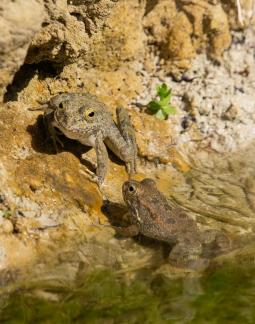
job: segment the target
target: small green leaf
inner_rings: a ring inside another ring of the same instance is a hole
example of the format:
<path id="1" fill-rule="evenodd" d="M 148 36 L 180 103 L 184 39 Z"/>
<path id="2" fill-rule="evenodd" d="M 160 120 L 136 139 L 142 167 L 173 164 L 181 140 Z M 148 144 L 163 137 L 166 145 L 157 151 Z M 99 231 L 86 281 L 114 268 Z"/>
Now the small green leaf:
<path id="1" fill-rule="evenodd" d="M 160 99 L 159 103 L 161 106 L 168 105 L 169 105 L 170 99 L 171 99 L 170 96 L 166 96 L 166 97 Z"/>
<path id="2" fill-rule="evenodd" d="M 176 110 L 174 106 L 171 105 L 171 98 L 172 96 L 171 89 L 167 87 L 168 86 L 164 83 L 161 85 L 157 85 L 156 88 L 157 95 L 159 98 L 159 100 L 154 100 L 150 102 L 149 101 L 148 108 L 158 119 L 165 120 L 168 116 L 172 114 L 172 115 L 176 114 Z"/>
<path id="3" fill-rule="evenodd" d="M 162 106 L 161 108 L 167 116 L 171 114 L 172 115 L 176 114 L 176 110 L 175 107 L 174 107 L 170 105 L 164 105 L 166 106 Z"/>
<path id="4" fill-rule="evenodd" d="M 151 101 L 148 105 L 149 110 L 152 112 L 157 112 L 160 108 L 161 110 L 161 104 L 160 106 L 159 102 L 155 101 Z"/>
<path id="5" fill-rule="evenodd" d="M 165 120 L 167 116 L 164 112 L 163 110 L 157 110 L 159 111 L 155 114 L 156 118 L 157 118 L 161 120 Z"/>
<path id="6" fill-rule="evenodd" d="M 168 96 L 171 95 L 171 89 L 168 89 L 167 85 L 164 82 L 162 85 L 158 85 L 156 88 L 157 94 L 159 97 L 163 99 L 163 98 Z"/>

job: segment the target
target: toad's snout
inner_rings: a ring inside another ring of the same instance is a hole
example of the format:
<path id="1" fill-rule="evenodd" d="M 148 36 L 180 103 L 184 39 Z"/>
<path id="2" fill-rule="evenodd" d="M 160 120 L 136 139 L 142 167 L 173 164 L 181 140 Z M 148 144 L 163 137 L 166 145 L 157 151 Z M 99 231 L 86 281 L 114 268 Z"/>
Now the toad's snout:
<path id="1" fill-rule="evenodd" d="M 127 191 L 130 184 L 130 181 L 125 181 L 122 186 L 122 192 L 124 200 L 125 200 L 125 196 Z"/>
<path id="2" fill-rule="evenodd" d="M 71 118 L 69 118 L 67 114 L 66 114 L 61 111 L 62 112 L 56 111 L 55 110 L 54 118 L 57 124 L 60 126 L 67 128 L 71 125 Z"/>

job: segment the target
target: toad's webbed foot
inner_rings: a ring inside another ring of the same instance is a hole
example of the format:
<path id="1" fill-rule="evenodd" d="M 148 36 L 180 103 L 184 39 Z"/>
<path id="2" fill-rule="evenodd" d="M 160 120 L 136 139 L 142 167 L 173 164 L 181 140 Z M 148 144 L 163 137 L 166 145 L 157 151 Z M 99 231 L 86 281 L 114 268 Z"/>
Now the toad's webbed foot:
<path id="1" fill-rule="evenodd" d="M 96 170 L 97 166 L 97 159 L 96 155 L 95 150 L 92 149 L 87 152 L 82 154 L 81 157 L 81 158 L 85 163 L 89 164 L 92 169 Z"/>
<path id="2" fill-rule="evenodd" d="M 137 146 L 136 141 L 135 132 L 131 124 L 129 114 L 128 116 L 127 110 L 121 107 L 116 108 L 117 121 L 118 127 L 121 134 L 128 146 L 129 156 L 129 158 L 127 162 L 126 160 L 127 171 L 129 175 L 130 176 L 135 173 L 136 173 L 136 168 L 137 168 L 136 164 L 137 156 Z"/>
<path id="3" fill-rule="evenodd" d="M 86 168 L 86 171 L 85 171 L 88 176 L 89 180 L 92 182 L 96 183 L 99 187 L 100 189 L 102 185 L 104 180 L 103 178 L 98 176 L 93 172 Z"/>

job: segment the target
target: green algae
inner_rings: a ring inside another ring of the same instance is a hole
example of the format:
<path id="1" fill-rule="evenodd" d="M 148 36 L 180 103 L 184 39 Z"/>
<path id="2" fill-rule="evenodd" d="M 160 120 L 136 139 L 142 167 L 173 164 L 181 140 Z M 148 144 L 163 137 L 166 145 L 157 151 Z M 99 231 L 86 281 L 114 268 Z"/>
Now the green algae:
<path id="1" fill-rule="evenodd" d="M 246 263 L 239 265 L 227 265 L 201 277 L 187 277 L 180 279 L 169 279 L 161 275 L 153 275 L 148 271 L 140 272 L 132 279 L 127 280 L 119 274 L 107 271 L 98 271 L 80 278 L 74 285 L 60 287 L 48 286 L 15 291 L 6 301 L 0 316 L 0 323 L 142 323 L 250 323 L 255 323 L 255 280 L 254 275 L 255 265 Z"/>

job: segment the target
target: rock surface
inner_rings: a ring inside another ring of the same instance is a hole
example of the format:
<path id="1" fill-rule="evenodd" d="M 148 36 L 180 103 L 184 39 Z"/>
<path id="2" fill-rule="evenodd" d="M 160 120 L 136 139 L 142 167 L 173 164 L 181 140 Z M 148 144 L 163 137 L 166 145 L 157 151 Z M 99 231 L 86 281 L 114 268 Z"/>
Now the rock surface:
<path id="1" fill-rule="evenodd" d="M 120 239 L 115 237 L 109 222 L 112 218 L 121 223 L 126 211 L 121 195 L 121 187 L 127 176 L 124 166 L 112 156 L 107 179 L 101 191 L 89 179 L 86 166 L 81 156 L 88 148 L 64 138 L 64 149 L 55 155 L 52 143 L 48 141 L 42 123 L 40 112 L 30 110 L 38 107 L 52 96 L 60 92 L 91 92 L 105 102 L 114 115 L 116 106 L 122 105 L 128 108 L 136 133 L 139 153 L 138 178 L 149 177 L 156 179 L 159 187 L 168 197 L 172 197 L 195 217 L 201 226 L 222 229 L 235 238 L 252 236 L 254 231 L 254 141 L 254 89 L 255 85 L 254 46 L 255 33 L 252 0 L 242 1 L 241 22 L 234 1 L 204 1 L 165 0 L 159 1 L 118 0 L 80 1 L 76 0 L 22 1 L 10 2 L 6 0 L 0 4 L 1 47 L 0 56 L 0 95 L 4 101 L 0 108 L 0 227 L 0 268 L 3 272 L 3 284 L 7 269 L 22 269 L 40 260 L 46 264 L 48 260 L 46 256 L 73 261 L 73 254 L 77 252 L 76 263 L 83 262 L 86 266 L 111 267 L 123 271 L 133 264 L 137 267 L 160 265 L 164 260 L 161 244 Z M 155 97 L 155 86 L 163 81 L 173 89 L 173 101 L 178 113 L 164 122 L 146 113 L 146 104 Z"/>
<path id="2" fill-rule="evenodd" d="M 6 88 L 12 81 L 15 74 L 25 61 L 28 49 L 35 34 L 40 30 L 44 15 L 44 10 L 42 1 L 38 0 L 30 0 L 32 1 L 20 0 L 16 1 L 2 0 L 0 6 L 0 27 L 1 31 L 0 40 L 0 97 L 2 97 Z"/>

